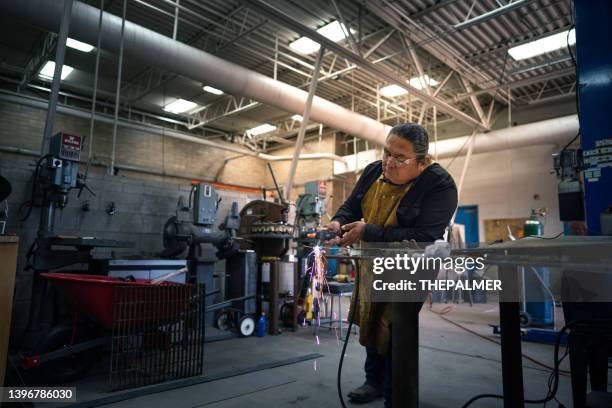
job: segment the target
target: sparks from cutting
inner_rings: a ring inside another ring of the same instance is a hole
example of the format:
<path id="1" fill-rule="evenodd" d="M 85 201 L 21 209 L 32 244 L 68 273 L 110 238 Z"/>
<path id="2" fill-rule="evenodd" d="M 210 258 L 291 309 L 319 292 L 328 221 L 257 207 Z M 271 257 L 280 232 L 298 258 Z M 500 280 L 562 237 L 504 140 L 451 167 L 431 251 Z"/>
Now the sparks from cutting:
<path id="1" fill-rule="evenodd" d="M 312 262 L 309 269 L 309 291 L 313 298 L 312 309 L 312 318 L 316 321 L 316 325 L 320 327 L 320 307 L 324 300 L 324 291 L 326 287 L 329 291 L 326 278 L 326 269 L 325 250 L 318 245 L 313 247 L 311 252 L 312 258 Z"/>
<path id="2" fill-rule="evenodd" d="M 318 334 L 318 327 L 321 323 L 320 319 L 321 305 L 325 302 L 324 291 L 326 290 L 330 293 L 329 287 L 326 276 L 327 266 L 325 255 L 325 249 L 318 245 L 314 246 L 307 259 L 311 261 L 307 271 L 309 278 L 308 294 L 311 298 L 311 301 L 306 303 L 311 307 L 307 307 L 308 311 L 307 315 L 311 321 L 315 322 L 314 334 L 317 345 L 321 344 Z M 338 339 L 337 329 L 333 329 L 336 333 L 336 338 Z"/>

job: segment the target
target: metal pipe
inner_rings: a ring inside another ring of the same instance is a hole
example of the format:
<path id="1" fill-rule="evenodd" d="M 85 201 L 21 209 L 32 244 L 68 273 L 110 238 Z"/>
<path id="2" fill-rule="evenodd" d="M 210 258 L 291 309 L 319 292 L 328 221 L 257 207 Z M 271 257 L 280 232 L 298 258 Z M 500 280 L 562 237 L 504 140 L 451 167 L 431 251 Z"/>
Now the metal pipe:
<path id="1" fill-rule="evenodd" d="M 526 4 L 532 0 L 517 0 L 490 11 L 457 24 L 454 27 L 455 30 L 461 30 L 470 27 L 474 25 L 488 20 L 495 17 L 513 10 Z"/>
<path id="2" fill-rule="evenodd" d="M 318 82 L 318 78 L 325 49 L 325 47 L 321 46 L 317 60 L 314 69 L 311 82 L 309 88 L 308 95 L 299 133 L 295 144 L 295 148 L 288 176 L 285 187 L 285 196 L 287 200 L 289 200 L 295 174 L 308 123 L 310 116 L 314 96 Z"/>
<path id="3" fill-rule="evenodd" d="M 201 50 L 173 40 L 156 32 L 126 21 L 125 30 L 124 56 L 140 63 L 164 69 L 204 83 L 208 83 L 229 93 L 248 97 L 289 112 L 302 113 L 306 104 L 307 92 L 287 84 L 229 62 Z M 314 97 L 311 110 L 311 118 L 328 126 L 382 145 L 390 127 L 365 116 L 353 112 L 329 101 L 318 97 Z M 30 23 L 52 31 L 58 30 L 61 20 L 61 11 L 58 3 L 42 0 L 25 0 L 18 2 L 0 2 L 0 9 L 5 15 L 26 20 Z M 96 31 L 91 29 L 97 22 L 98 9 L 76 1 L 73 8 L 70 33 L 72 38 L 91 43 L 95 41 Z M 102 48 L 116 53 L 119 48 L 121 18 L 105 12 L 104 16 Z"/>
<path id="4" fill-rule="evenodd" d="M 561 117 L 492 131 L 488 133 L 479 133 L 475 135 L 473 154 L 484 153 L 535 145 L 550 144 L 559 145 L 567 142 L 578 132 L 579 126 L 577 114 Z M 448 158 L 458 155 L 462 155 L 462 148 L 471 136 L 464 136 L 444 140 L 430 144 L 430 153 L 436 151 L 440 159 Z"/>
<path id="5" fill-rule="evenodd" d="M 59 28 L 59 36 L 57 40 L 56 46 L 55 65 L 52 83 L 49 107 L 47 111 L 42 143 L 41 144 L 41 156 L 47 152 L 49 143 L 53 129 L 61 79 L 61 73 L 63 68 L 67 41 L 73 5 L 73 0 L 64 0 L 63 5 L 63 11 Z M 59 1 L 57 6 L 60 6 Z"/>
<path id="6" fill-rule="evenodd" d="M 84 176 L 85 181 L 87 178 L 90 166 L 90 161 L 92 157 L 93 151 L 94 132 L 95 116 L 97 95 L 99 74 L 99 66 L 101 51 L 101 33 L 104 5 L 104 0 L 100 0 L 100 9 L 98 27 L 98 35 L 96 49 L 96 56 L 93 91 L 91 113 L 90 127 L 89 136 L 88 159 Z"/>
<path id="7" fill-rule="evenodd" d="M 463 184 L 467 171 L 473 151 L 474 147 L 475 137 L 477 132 L 475 129 L 470 138 L 468 150 L 462 169 L 459 181 L 457 188 L 458 192 L 458 196 L 460 199 Z"/>
<path id="8" fill-rule="evenodd" d="M 173 36 L 172 35 L 173 40 L 176 40 L 177 36 L 178 25 L 179 17 L 179 8 L 180 0 L 176 0 L 175 13 L 174 19 Z"/>
<path id="9" fill-rule="evenodd" d="M 111 159 L 110 167 L 109 169 L 110 175 L 114 175 L 114 170 L 116 151 L 117 124 L 119 111 L 120 101 L 121 85 L 123 62 L 126 17 L 127 9 L 127 0 L 123 0 L 123 4 L 121 24 L 121 30 L 119 42 L 119 55 L 117 79 L 116 85 L 115 106 L 112 138 Z"/>
<path id="10" fill-rule="evenodd" d="M 213 141 L 196 137 L 186 133 L 172 130 L 157 126 L 137 124 L 120 120 L 116 123 L 122 127 L 137 130 L 151 134 L 151 133 L 185 141 L 199 144 L 226 151 L 228 151 L 253 157 L 268 161 L 284 161 L 291 160 L 293 156 L 278 156 L 261 153 L 234 146 L 232 144 Z M 5 91 L 0 91 L 0 101 L 21 105 L 44 110 L 48 109 L 48 102 L 44 99 L 20 95 Z M 329 153 L 300 154 L 300 160 L 332 160 L 340 162 L 346 165 L 347 160 L 337 155 Z M 77 108 L 62 105 L 58 105 L 57 110 L 59 113 L 81 118 L 86 119 L 91 119 L 91 113 Z M 113 125 L 114 120 L 112 116 L 97 113 L 95 117 L 96 121 Z"/>

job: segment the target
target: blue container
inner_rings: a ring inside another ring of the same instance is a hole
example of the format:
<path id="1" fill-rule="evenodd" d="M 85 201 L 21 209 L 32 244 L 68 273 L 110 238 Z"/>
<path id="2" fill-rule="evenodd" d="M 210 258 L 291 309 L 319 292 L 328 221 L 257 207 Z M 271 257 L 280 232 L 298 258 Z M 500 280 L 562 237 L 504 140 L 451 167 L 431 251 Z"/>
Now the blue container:
<path id="1" fill-rule="evenodd" d="M 553 312 L 554 304 L 552 300 L 545 300 L 551 298 L 543 285 L 550 286 L 550 272 L 548 268 L 544 267 L 536 267 L 532 269 L 530 268 L 525 268 L 525 283 L 526 311 L 531 318 L 531 324 L 537 326 L 547 326 L 553 324 Z M 536 298 L 539 301 L 529 301 Z M 540 279 L 535 276 L 536 272 Z"/>
<path id="2" fill-rule="evenodd" d="M 550 272 L 548 268 L 544 267 L 537 267 L 531 268 L 527 267 L 525 270 L 525 277 L 524 281 L 525 287 L 525 296 L 526 300 L 525 311 L 531 318 L 531 325 L 540 326 L 548 326 L 553 324 L 553 312 L 554 304 L 545 287 L 550 287 Z M 524 228 L 524 233 L 525 237 L 532 236 L 542 236 L 544 233 L 544 228 L 542 223 L 538 219 L 537 211 L 533 209 L 529 219 L 525 221 Z"/>
<path id="3" fill-rule="evenodd" d="M 265 336 L 266 328 L 266 320 L 265 313 L 262 313 L 262 314 L 258 321 L 257 328 L 257 337 L 263 337 Z"/>
<path id="4" fill-rule="evenodd" d="M 337 275 L 337 260 L 335 259 L 328 259 L 327 262 L 327 266 L 326 277 L 332 277 L 336 275 Z M 329 255 L 335 255 L 339 252 L 340 248 L 337 246 L 333 246 L 327 251 L 329 251 Z"/>

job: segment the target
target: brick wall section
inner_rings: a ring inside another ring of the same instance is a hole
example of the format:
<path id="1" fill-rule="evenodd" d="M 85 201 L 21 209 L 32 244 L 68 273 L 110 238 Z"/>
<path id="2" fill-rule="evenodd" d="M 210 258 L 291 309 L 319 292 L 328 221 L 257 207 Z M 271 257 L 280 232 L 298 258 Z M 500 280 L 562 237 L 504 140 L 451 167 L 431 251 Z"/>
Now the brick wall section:
<path id="1" fill-rule="evenodd" d="M 324 159 L 326 160 L 299 160 L 294 179 L 294 185 L 296 185 L 290 195 L 291 200 L 295 200 L 298 194 L 303 193 L 303 183 L 316 180 L 327 180 L 333 173 L 333 164 L 332 160 Z M 310 153 L 334 153 L 333 136 L 327 136 L 322 138 L 321 145 L 318 140 L 305 141 L 302 151 L 303 154 Z M 291 164 L 291 160 L 287 161 L 272 162 L 272 167 L 278 183 L 281 188 L 285 185 Z M 274 151 L 274 155 L 285 156 L 292 156 L 294 151 L 293 145 L 288 147 Z M 273 182 L 268 170 L 266 176 L 266 186 L 273 186 Z M 333 193 L 332 183 L 328 183 L 327 194 L 329 198 Z"/>
<path id="2" fill-rule="evenodd" d="M 229 152 L 156 134 L 119 127 L 117 136 L 116 153 L 116 163 L 143 167 L 160 170 L 176 174 L 185 173 L 210 179 L 215 176 L 227 158 L 236 156 L 236 153 Z M 45 122 L 46 111 L 18 105 L 0 103 L 0 116 L 3 120 L 3 125 L 0 129 L 0 145 L 9 146 L 39 151 Z M 266 171 L 265 162 L 253 157 L 246 156 L 238 159 L 229 161 L 220 175 L 218 182 L 256 187 L 260 187 L 265 183 Z M 95 123 L 93 157 L 109 164 L 112 148 L 112 125 Z M 88 135 L 90 124 L 89 120 L 57 114 L 54 130 L 81 135 Z M 86 162 L 90 141 L 86 138 L 81 159 Z"/>

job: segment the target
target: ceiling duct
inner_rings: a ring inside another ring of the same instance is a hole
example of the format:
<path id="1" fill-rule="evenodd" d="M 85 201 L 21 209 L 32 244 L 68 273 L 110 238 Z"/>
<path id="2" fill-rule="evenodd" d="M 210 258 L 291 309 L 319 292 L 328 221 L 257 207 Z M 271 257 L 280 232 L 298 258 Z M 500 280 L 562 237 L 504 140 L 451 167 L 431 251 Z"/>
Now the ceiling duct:
<path id="1" fill-rule="evenodd" d="M 154 66 L 210 85 L 220 89 L 229 94 L 244 96 L 283 110 L 300 114 L 304 112 L 307 96 L 307 92 L 248 69 L 133 23 L 126 21 L 124 39 L 124 57 L 148 66 Z M 315 96 L 312 105 L 310 119 L 330 127 L 374 143 L 383 144 L 390 127 L 366 116 L 355 113 L 336 104 Z M 0 9 L 4 15 L 21 19 L 33 25 L 55 32 L 59 30 L 63 8 L 63 1 L 34 0 L 0 1 Z M 97 31 L 100 9 L 75 1 L 73 7 L 69 34 L 70 38 L 92 44 L 97 43 Z M 103 15 L 101 48 L 113 52 L 119 52 L 122 19 L 105 11 Z"/>

